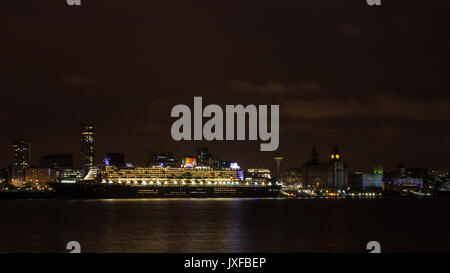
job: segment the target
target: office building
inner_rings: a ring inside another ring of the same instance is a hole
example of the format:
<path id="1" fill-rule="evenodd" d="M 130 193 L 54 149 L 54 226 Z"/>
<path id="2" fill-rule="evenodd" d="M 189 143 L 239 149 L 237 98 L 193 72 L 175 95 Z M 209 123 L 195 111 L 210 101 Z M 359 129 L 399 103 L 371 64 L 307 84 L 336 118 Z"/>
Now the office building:
<path id="1" fill-rule="evenodd" d="M 90 124 L 82 124 L 81 127 L 81 168 L 87 172 L 89 168 L 93 166 L 94 158 L 94 129 L 92 125 Z"/>
<path id="2" fill-rule="evenodd" d="M 41 157 L 39 168 L 73 168 L 73 155 L 71 154 L 58 154 L 56 155 L 45 155 Z"/>
<path id="3" fill-rule="evenodd" d="M 30 158 L 31 160 L 31 144 L 28 140 L 20 139 L 13 142 L 12 147 L 13 150 L 12 167 L 11 184 L 16 187 L 21 187 L 25 185 L 25 172 L 27 168 L 31 165 Z"/>
<path id="4" fill-rule="evenodd" d="M 44 186 L 51 182 L 56 182 L 56 174 L 54 169 L 48 168 L 42 168 L 30 167 L 26 169 L 26 177 L 25 181 L 28 186 L 35 187 Z"/>
<path id="5" fill-rule="evenodd" d="M 375 191 L 381 191 L 383 186 L 382 179 L 383 178 L 381 174 L 377 173 L 375 174 L 359 172 L 353 172 L 355 173 L 350 173 L 348 178 L 349 186 L 351 190 L 360 191 L 368 190 Z"/>
<path id="6" fill-rule="evenodd" d="M 209 166 L 209 161 L 212 157 L 212 156 L 209 152 L 208 148 L 203 147 L 201 148 L 197 148 L 196 151 L 196 160 L 198 165 L 201 166 Z"/>
<path id="7" fill-rule="evenodd" d="M 319 157 L 317 152 L 315 148 L 312 148 L 309 160 L 303 165 L 302 172 L 302 188 L 309 188 L 318 189 L 327 187 L 327 171 L 326 164 L 319 161 Z"/>
<path id="8" fill-rule="evenodd" d="M 80 168 L 58 168 L 60 169 L 55 169 L 55 174 L 56 180 L 57 182 L 66 183 L 75 183 L 75 182 L 83 179 L 85 175 L 83 170 Z"/>
<path id="9" fill-rule="evenodd" d="M 161 152 L 149 151 L 148 154 L 148 158 L 147 165 L 150 167 L 154 166 L 167 167 L 179 167 L 175 159 L 175 155 L 171 152 L 170 151 L 166 152 Z"/>

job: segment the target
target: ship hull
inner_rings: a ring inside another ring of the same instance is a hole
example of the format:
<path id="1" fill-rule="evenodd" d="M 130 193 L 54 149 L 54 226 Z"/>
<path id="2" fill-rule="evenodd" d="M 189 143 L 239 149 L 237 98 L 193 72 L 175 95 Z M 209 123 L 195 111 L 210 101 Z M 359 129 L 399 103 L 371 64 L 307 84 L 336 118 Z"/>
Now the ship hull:
<path id="1" fill-rule="evenodd" d="M 115 184 L 83 183 L 65 184 L 67 183 L 55 183 L 51 185 L 56 191 L 57 196 L 61 198 L 74 199 L 97 199 L 104 198 L 108 199 L 123 198 L 246 198 L 269 197 L 280 197 L 280 187 L 276 186 L 258 187 L 248 187 L 242 186 L 238 187 L 226 186 L 217 187 L 219 186 L 196 187 L 188 186 L 169 187 L 159 186 L 135 186 Z"/>

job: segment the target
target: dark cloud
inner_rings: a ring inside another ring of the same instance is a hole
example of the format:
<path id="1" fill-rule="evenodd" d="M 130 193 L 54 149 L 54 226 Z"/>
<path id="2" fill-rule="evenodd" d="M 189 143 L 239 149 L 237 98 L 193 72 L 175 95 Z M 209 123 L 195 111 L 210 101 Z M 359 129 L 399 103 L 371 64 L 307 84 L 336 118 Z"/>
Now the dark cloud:
<path id="1" fill-rule="evenodd" d="M 363 30 L 362 26 L 355 24 L 350 23 L 346 23 L 341 25 L 338 27 L 338 32 L 341 36 L 346 37 L 357 37 L 361 35 L 363 31 Z"/>
<path id="2" fill-rule="evenodd" d="M 344 99 L 331 99 L 295 100 L 286 102 L 281 108 L 284 114 L 288 116 L 307 119 L 328 118 L 333 118 L 351 116 L 372 116 L 397 117 L 408 118 L 421 121 L 430 120 L 450 120 L 450 100 L 438 98 L 426 99 L 414 99 L 389 93 L 381 93 L 366 98 L 358 99 L 354 98 Z"/>
<path id="3" fill-rule="evenodd" d="M 266 83 L 262 85 L 257 85 L 252 83 L 248 81 L 238 80 L 233 80 L 228 83 L 228 87 L 233 90 L 240 92 L 251 94 L 266 95 L 279 95 L 289 93 L 310 91 L 316 91 L 320 89 L 320 84 L 313 82 L 307 82 L 299 84 L 283 84 L 278 81 L 273 80 Z"/>
<path id="4" fill-rule="evenodd" d="M 95 80 L 85 76 L 67 75 L 69 76 L 65 76 L 62 81 L 64 84 L 76 86 L 90 86 L 95 85 L 99 83 L 99 81 Z"/>
<path id="5" fill-rule="evenodd" d="M 155 132 L 153 133 L 161 132 L 167 130 L 167 125 L 163 124 L 155 123 L 153 123 L 148 125 L 140 127 L 139 127 L 134 130 L 137 132 Z"/>

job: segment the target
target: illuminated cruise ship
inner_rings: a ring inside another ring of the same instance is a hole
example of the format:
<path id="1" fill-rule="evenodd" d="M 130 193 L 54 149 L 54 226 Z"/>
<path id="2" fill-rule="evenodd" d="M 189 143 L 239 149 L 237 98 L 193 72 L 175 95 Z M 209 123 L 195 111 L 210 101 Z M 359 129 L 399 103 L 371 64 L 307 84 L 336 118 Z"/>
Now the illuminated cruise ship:
<path id="1" fill-rule="evenodd" d="M 75 183 L 56 183 L 52 184 L 56 191 L 61 197 L 74 198 L 160 198 L 179 197 L 198 198 L 205 197 L 209 198 L 213 197 L 276 197 L 280 195 L 280 186 L 268 181 L 245 181 L 243 177 L 243 172 L 239 169 L 227 168 L 229 169 L 214 169 L 206 167 L 128 167 L 103 166 L 99 167 L 92 167 L 84 179 Z"/>

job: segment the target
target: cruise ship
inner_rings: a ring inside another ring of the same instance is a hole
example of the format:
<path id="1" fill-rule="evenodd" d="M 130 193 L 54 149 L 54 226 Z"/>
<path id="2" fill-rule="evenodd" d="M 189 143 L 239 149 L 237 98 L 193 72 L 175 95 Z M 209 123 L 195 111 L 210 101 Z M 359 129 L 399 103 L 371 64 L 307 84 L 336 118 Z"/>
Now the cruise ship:
<path id="1" fill-rule="evenodd" d="M 182 167 L 125 167 L 104 166 L 91 168 L 89 172 L 84 179 L 73 183 L 51 183 L 58 196 L 62 198 L 173 198 L 232 198 L 255 197 L 278 197 L 281 193 L 281 186 L 266 180 L 255 180 L 247 181 L 243 179 L 242 171 L 234 169 L 222 169 L 218 170 L 205 167 L 186 168 Z"/>

